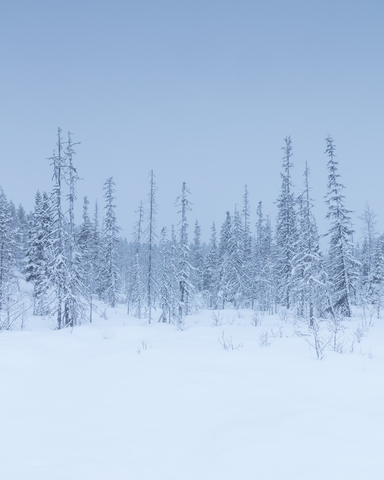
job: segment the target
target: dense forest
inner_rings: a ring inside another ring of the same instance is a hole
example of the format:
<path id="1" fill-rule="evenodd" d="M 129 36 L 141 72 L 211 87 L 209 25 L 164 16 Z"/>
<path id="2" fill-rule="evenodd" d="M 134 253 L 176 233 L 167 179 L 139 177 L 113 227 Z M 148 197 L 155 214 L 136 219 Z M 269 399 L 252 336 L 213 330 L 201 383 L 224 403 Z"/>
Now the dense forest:
<path id="1" fill-rule="evenodd" d="M 226 212 L 221 226 L 212 225 L 209 243 L 202 243 L 199 222 L 194 223 L 193 234 L 189 230 L 188 219 L 191 206 L 187 184 L 183 183 L 176 204 L 180 218 L 179 224 L 161 228 L 156 223 L 157 210 L 155 174 L 150 171 L 147 199 L 138 205 L 136 222 L 132 238 L 121 238 L 115 211 L 115 184 L 113 178 L 107 179 L 104 185 L 103 206 L 96 204 L 91 213 L 87 196 L 83 200 L 81 225 L 75 225 L 76 183 L 79 177 L 74 162 L 74 145 L 69 134 L 65 142 L 59 128 L 56 149 L 50 160 L 54 180 L 51 192 L 36 192 L 34 211 L 27 213 L 21 204 L 17 209 L 0 188 L 0 329 L 9 329 L 23 320 L 32 302 L 33 314 L 53 318 L 58 329 L 91 321 L 95 303 L 100 301 L 112 307 L 125 302 L 128 313 L 147 320 L 174 323 L 181 322 L 186 315 L 199 309 L 248 308 L 273 313 L 283 306 L 312 325 L 315 319 L 340 316 L 349 318 L 355 305 L 373 309 L 379 317 L 383 293 L 384 235 L 375 231 L 376 215 L 367 204 L 362 217 L 364 228 L 362 245 L 353 242 L 352 212 L 346 207 L 333 138 L 327 136 L 325 146 L 325 159 L 328 169 L 328 181 L 326 187 L 327 218 L 329 223 L 327 250 L 321 251 L 311 195 L 310 168 L 306 165 L 301 189 L 295 193 L 292 181 L 292 144 L 290 136 L 284 139 L 280 190 L 277 194 L 277 217 L 274 222 L 264 214 L 262 202 L 256 206 L 257 220 L 254 226 L 251 221 L 251 209 L 247 186 L 244 190 L 242 207 Z M 19 284 L 23 279 L 33 286 L 32 299 Z"/>

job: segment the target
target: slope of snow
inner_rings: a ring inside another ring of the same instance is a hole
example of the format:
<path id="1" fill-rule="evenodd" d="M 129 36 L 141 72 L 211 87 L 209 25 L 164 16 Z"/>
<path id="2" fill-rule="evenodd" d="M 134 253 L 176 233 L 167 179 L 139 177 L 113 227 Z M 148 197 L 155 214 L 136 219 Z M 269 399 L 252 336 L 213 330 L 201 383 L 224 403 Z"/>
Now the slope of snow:
<path id="1" fill-rule="evenodd" d="M 327 350 L 324 359 L 319 362 L 305 338 L 294 334 L 299 329 L 306 334 L 305 326 L 273 316 L 263 316 L 261 326 L 251 326 L 252 311 L 223 311 L 218 326 L 213 326 L 212 312 L 203 312 L 187 317 L 184 328 L 177 330 L 174 325 L 148 324 L 125 314 L 123 309 L 108 309 L 107 320 L 96 316 L 94 324 L 55 332 L 53 323 L 32 317 L 23 331 L 0 331 L 0 479 L 5 480 L 203 480 L 207 479 L 320 480 L 381 480 L 384 476 L 384 321 L 379 319 L 350 353 L 353 335 L 361 318 L 344 322 L 344 354 Z M 218 340 L 224 330 L 225 339 L 244 346 L 233 350 L 224 350 Z M 271 345 L 260 347 L 260 335 L 268 330 Z M 330 335 L 323 325 L 323 336 Z"/>

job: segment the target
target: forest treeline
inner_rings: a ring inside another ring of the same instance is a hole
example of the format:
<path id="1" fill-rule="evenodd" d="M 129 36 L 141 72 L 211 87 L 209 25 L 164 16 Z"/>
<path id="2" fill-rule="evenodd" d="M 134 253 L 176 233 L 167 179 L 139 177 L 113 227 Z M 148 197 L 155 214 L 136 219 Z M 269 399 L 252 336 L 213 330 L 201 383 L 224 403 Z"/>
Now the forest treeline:
<path id="1" fill-rule="evenodd" d="M 284 139 L 280 192 L 277 197 L 277 217 L 274 225 L 264 213 L 262 202 L 257 205 L 255 226 L 251 221 L 251 211 L 247 186 L 244 191 L 242 208 L 225 214 L 223 224 L 218 228 L 213 222 L 209 243 L 202 243 L 200 224 L 195 222 L 193 232 L 189 232 L 188 218 L 191 206 L 187 184 L 183 183 L 177 202 L 180 223 L 175 226 L 158 228 L 156 221 L 157 212 L 155 175 L 151 170 L 146 201 L 139 203 L 132 239 L 121 238 L 115 212 L 115 185 L 112 177 L 105 181 L 102 210 L 97 203 L 91 214 L 87 197 L 83 199 L 81 225 L 75 225 L 74 214 L 78 173 L 73 163 L 74 147 L 70 134 L 64 142 L 59 128 L 56 151 L 50 159 L 54 183 L 51 192 L 36 192 L 34 210 L 28 214 L 21 204 L 17 209 L 0 188 L 0 329 L 9 329 L 26 315 L 29 298 L 20 286 L 20 277 L 33 285 L 33 314 L 52 317 L 59 329 L 92 321 L 95 299 L 113 307 L 120 303 L 126 303 L 127 312 L 148 321 L 181 322 L 184 317 L 199 308 L 222 309 L 227 307 L 250 308 L 272 313 L 280 307 L 289 309 L 312 325 L 315 319 L 330 316 L 350 316 L 354 305 L 371 306 L 379 317 L 383 295 L 384 235 L 375 231 L 376 215 L 367 205 L 362 216 L 364 227 L 362 247 L 353 244 L 352 212 L 346 208 L 334 141 L 329 135 L 326 139 L 325 152 L 328 170 L 327 194 L 328 250 L 321 251 L 311 195 L 309 167 L 306 163 L 301 190 L 296 194 L 292 182 L 292 144 L 290 136 Z"/>

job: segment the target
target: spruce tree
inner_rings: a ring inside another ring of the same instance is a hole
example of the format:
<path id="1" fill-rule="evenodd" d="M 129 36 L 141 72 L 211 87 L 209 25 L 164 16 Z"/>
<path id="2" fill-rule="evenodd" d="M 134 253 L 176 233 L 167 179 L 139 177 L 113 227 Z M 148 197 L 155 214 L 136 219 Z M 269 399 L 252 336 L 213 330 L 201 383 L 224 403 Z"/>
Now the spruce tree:
<path id="1" fill-rule="evenodd" d="M 291 137 L 285 137 L 285 145 L 282 149 L 284 153 L 283 162 L 283 172 L 281 175 L 282 181 L 281 192 L 277 202 L 278 210 L 276 234 L 276 251 L 277 255 L 276 264 L 276 277 L 278 280 L 278 287 L 279 301 L 289 309 L 291 306 L 292 300 L 293 280 L 292 276 L 293 268 L 293 259 L 296 253 L 297 241 L 296 212 L 296 199 L 293 190 L 291 171 L 293 164 L 291 160 L 292 154 L 292 146 Z"/>
<path id="2" fill-rule="evenodd" d="M 224 309 L 225 305 L 229 298 L 230 289 L 229 278 L 230 275 L 229 270 L 230 256 L 229 252 L 232 233 L 232 220 L 229 210 L 226 213 L 226 218 L 221 227 L 220 233 L 219 254 L 219 287 L 218 296 L 221 301 L 221 308 Z"/>
<path id="3" fill-rule="evenodd" d="M 0 311 L 5 309 L 9 289 L 12 282 L 12 271 L 14 263 L 12 254 L 14 250 L 13 246 L 13 242 L 11 234 L 11 227 L 12 219 L 10 210 L 10 206 L 2 187 L 0 187 Z"/>
<path id="4" fill-rule="evenodd" d="M 184 315 L 188 315 L 193 297 L 194 291 L 191 279 L 190 251 L 189 247 L 187 230 L 188 226 L 187 219 L 187 212 L 191 210 L 191 204 L 188 199 L 188 195 L 190 192 L 185 182 L 183 182 L 181 196 L 178 197 L 176 201 L 176 206 L 180 207 L 179 213 L 181 214 L 180 227 L 179 256 L 179 261 L 178 276 L 180 293 L 179 298 L 179 322 Z"/>
<path id="5" fill-rule="evenodd" d="M 175 280 L 174 272 L 172 266 L 172 244 L 167 241 L 167 234 L 166 229 L 164 226 L 161 231 L 160 242 L 161 269 L 160 272 L 160 296 L 159 298 L 161 310 L 161 315 L 158 322 L 171 322 L 172 310 L 172 305 L 175 304 L 176 296 L 176 290 L 177 286 Z"/>
<path id="6" fill-rule="evenodd" d="M 276 253 L 276 246 L 273 241 L 271 221 L 269 216 L 267 216 L 263 230 L 264 245 L 263 250 L 264 260 L 262 266 L 262 271 L 261 276 L 264 286 L 264 295 L 261 301 L 262 308 L 264 311 L 268 310 L 272 315 L 274 304 L 276 311 L 277 297 L 277 283 L 275 263 Z"/>
<path id="7" fill-rule="evenodd" d="M 263 206 L 260 200 L 257 210 L 256 237 L 254 242 L 253 261 L 252 295 L 252 299 L 257 300 L 258 306 L 262 311 L 272 311 L 275 298 L 275 287 L 273 255 L 272 242 L 272 231 L 269 216 L 265 220 L 263 213 Z"/>
<path id="8" fill-rule="evenodd" d="M 119 275 L 121 288 L 121 292 L 125 294 L 125 300 L 127 304 L 127 313 L 129 313 L 130 294 L 130 289 L 132 277 L 132 242 L 128 242 L 127 238 L 125 236 L 124 238 L 120 237 L 119 239 L 118 252 L 118 257 Z"/>
<path id="9" fill-rule="evenodd" d="M 16 253 L 15 242 L 15 211 L 12 207 L 12 203 L 8 202 L 6 196 L 0 186 L 0 330 L 4 329 L 10 330 L 17 321 L 25 315 L 26 307 L 25 295 L 20 290 L 17 277 L 15 274 L 16 261 L 15 257 Z"/>
<path id="10" fill-rule="evenodd" d="M 85 295 L 83 267 L 83 262 L 80 261 L 80 254 L 77 245 L 75 231 L 74 206 L 76 198 L 75 185 L 79 177 L 73 163 L 73 157 L 75 153 L 74 148 L 75 145 L 72 141 L 70 132 L 68 132 L 68 138 L 66 152 L 66 163 L 69 191 L 67 197 L 69 205 L 69 218 L 67 236 L 67 251 L 68 249 L 67 259 L 68 294 L 65 303 L 65 324 L 72 327 L 80 324 L 84 313 L 84 306 L 81 298 Z"/>
<path id="11" fill-rule="evenodd" d="M 93 289 L 93 293 L 95 293 L 100 301 L 103 299 L 105 282 L 104 279 L 104 268 L 105 264 L 104 251 L 104 247 L 102 233 L 99 222 L 99 208 L 97 200 L 95 204 L 93 216 L 92 229 L 91 253 L 95 271 L 94 276 L 93 282 L 94 284 Z"/>
<path id="12" fill-rule="evenodd" d="M 143 217 L 144 215 L 143 204 L 141 200 L 137 214 L 138 212 L 138 220 L 135 225 L 134 230 L 134 255 L 132 280 L 132 284 L 131 288 L 132 292 L 131 296 L 132 298 L 132 303 L 135 309 L 135 316 L 140 319 L 142 318 L 143 289 L 141 268 L 142 268 L 141 264 L 142 252 L 141 253 L 142 245 L 142 239 Z"/>
<path id="13" fill-rule="evenodd" d="M 235 307 L 238 308 L 242 306 L 245 299 L 247 291 L 246 286 L 246 275 L 247 271 L 244 262 L 244 252 L 245 248 L 244 241 L 245 239 L 244 230 L 239 211 L 235 209 L 233 220 L 233 226 L 227 247 L 228 259 L 227 267 L 228 293 L 228 297 Z"/>
<path id="14" fill-rule="evenodd" d="M 104 255 L 102 267 L 104 283 L 103 288 L 104 299 L 106 300 L 111 307 L 115 307 L 119 300 L 119 271 L 117 263 L 118 243 L 118 238 L 119 226 L 118 228 L 115 212 L 115 184 L 112 177 L 109 177 L 104 184 L 105 213 L 103 234 L 104 246 L 103 251 Z"/>
<path id="15" fill-rule="evenodd" d="M 158 209 L 155 196 L 157 188 L 153 171 L 152 169 L 149 174 L 150 184 L 150 188 L 148 196 L 148 217 L 147 240 L 148 251 L 147 266 L 147 297 L 148 317 L 149 323 L 151 323 L 152 317 L 152 309 L 154 305 L 155 277 L 154 252 L 156 236 L 156 215 Z"/>
<path id="16" fill-rule="evenodd" d="M 82 269 L 81 268 L 82 277 L 83 293 L 89 305 L 89 320 L 92 324 L 93 302 L 93 296 L 95 285 L 96 270 L 93 239 L 94 241 L 93 232 L 93 226 L 89 214 L 89 202 L 86 195 L 83 200 L 83 221 L 80 227 L 77 241 Z"/>
<path id="17" fill-rule="evenodd" d="M 196 220 L 195 224 L 193 241 L 190 248 L 191 254 L 192 278 L 192 283 L 194 288 L 197 292 L 201 292 L 203 288 L 203 263 L 204 259 L 203 256 L 203 252 L 201 242 L 201 228 L 197 220 Z"/>
<path id="18" fill-rule="evenodd" d="M 306 161 L 304 176 L 304 189 L 299 198 L 299 219 L 298 223 L 299 233 L 297 253 L 293 259 L 294 271 L 294 284 L 296 289 L 295 294 L 299 315 L 309 317 L 309 324 L 313 327 L 314 319 L 314 310 L 315 300 L 318 290 L 322 285 L 319 277 L 320 269 L 320 262 L 319 239 L 315 218 L 312 212 L 313 206 L 313 201 L 310 196 L 309 175 L 309 169 Z"/>
<path id="19" fill-rule="evenodd" d="M 376 239 L 374 249 L 372 261 L 372 267 L 370 276 L 371 292 L 371 300 L 372 304 L 376 307 L 377 318 L 380 318 L 380 315 L 383 297 L 384 285 L 384 235 L 382 235 Z"/>
<path id="20" fill-rule="evenodd" d="M 326 137 L 326 154 L 328 157 L 327 169 L 328 167 L 328 183 L 327 187 L 328 191 L 325 198 L 328 209 L 326 217 L 330 222 L 330 227 L 327 233 L 330 240 L 330 245 L 328 257 L 328 272 L 332 285 L 331 297 L 333 309 L 339 311 L 343 316 L 351 317 L 351 304 L 358 277 L 357 272 L 358 263 L 353 255 L 353 249 L 352 236 L 353 232 L 351 224 L 351 211 L 347 209 L 344 204 L 345 197 L 342 193 L 345 187 L 340 183 L 338 169 L 338 163 L 336 159 L 334 142 L 331 136 Z"/>
<path id="21" fill-rule="evenodd" d="M 180 279 L 179 274 L 180 270 L 180 245 L 177 239 L 176 232 L 173 224 L 171 227 L 171 240 L 169 246 L 169 252 L 168 256 L 169 262 L 169 270 L 168 274 L 169 284 L 170 312 L 170 321 L 175 322 L 177 318 L 180 322 Z"/>
<path id="22" fill-rule="evenodd" d="M 68 326 L 66 322 L 67 318 L 64 311 L 64 306 L 68 298 L 68 279 L 67 260 L 65 248 L 66 233 L 66 223 L 62 207 L 63 183 L 65 179 L 66 160 L 63 151 L 63 144 L 61 136 L 61 129 L 58 128 L 57 154 L 54 153 L 50 159 L 54 172 L 54 186 L 51 194 L 49 214 L 52 220 L 52 230 L 49 239 L 49 250 L 50 254 L 49 263 L 49 281 L 51 286 L 50 315 L 56 318 L 58 329 Z"/>
<path id="23" fill-rule="evenodd" d="M 47 305 L 48 273 L 48 269 L 49 253 L 48 249 L 49 239 L 49 230 L 45 228 L 44 206 L 42 196 L 38 190 L 35 196 L 35 205 L 29 231 L 25 261 L 23 272 L 27 281 L 33 283 L 33 315 L 44 315 L 48 312 Z"/>
<path id="24" fill-rule="evenodd" d="M 250 212 L 248 188 L 246 184 L 243 199 L 243 249 L 243 256 L 242 261 L 243 265 L 242 278 L 242 286 L 243 290 L 242 295 L 247 304 L 253 305 L 254 287 L 253 283 L 254 279 L 254 262 L 252 238 L 250 223 Z"/>
<path id="25" fill-rule="evenodd" d="M 203 288 L 208 296 L 208 304 L 209 308 L 218 309 L 218 300 L 219 278 L 219 263 L 218 254 L 217 237 L 215 223 L 213 222 L 211 229 L 211 235 L 209 245 L 208 252 L 204 260 L 203 277 Z"/>

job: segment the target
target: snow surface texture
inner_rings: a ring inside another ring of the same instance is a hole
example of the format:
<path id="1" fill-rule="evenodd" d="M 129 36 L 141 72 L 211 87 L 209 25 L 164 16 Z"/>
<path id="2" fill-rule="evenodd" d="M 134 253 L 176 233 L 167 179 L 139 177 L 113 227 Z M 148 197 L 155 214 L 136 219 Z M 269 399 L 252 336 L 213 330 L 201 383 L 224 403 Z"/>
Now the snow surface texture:
<path id="1" fill-rule="evenodd" d="M 151 325 L 127 315 L 120 309 L 107 309 L 107 320 L 95 315 L 95 324 L 55 332 L 51 322 L 31 316 L 24 331 L 0 331 L 0 479 L 5 480 L 203 480 L 208 479 L 317 480 L 382 480 L 384 476 L 384 320 L 377 320 L 358 342 L 355 334 L 360 318 L 344 322 L 342 354 L 326 349 L 323 361 L 317 361 L 315 352 L 298 332 L 308 333 L 306 326 L 281 316 L 262 316 L 260 325 L 252 325 L 252 311 L 226 310 L 215 319 L 211 311 L 188 316 L 182 329 L 156 323 Z M 235 348 L 224 349 L 222 339 Z M 324 335 L 331 335 L 323 324 Z"/>

